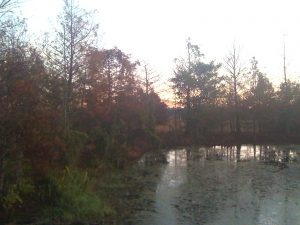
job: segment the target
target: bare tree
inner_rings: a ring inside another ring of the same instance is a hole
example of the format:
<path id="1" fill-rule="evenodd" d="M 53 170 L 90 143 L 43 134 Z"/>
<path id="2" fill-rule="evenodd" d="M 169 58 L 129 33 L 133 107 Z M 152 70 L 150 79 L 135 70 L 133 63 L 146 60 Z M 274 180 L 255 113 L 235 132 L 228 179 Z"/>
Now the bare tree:
<path id="1" fill-rule="evenodd" d="M 286 68 L 286 46 L 285 39 L 284 37 L 283 44 L 283 65 L 284 81 L 284 86 L 286 87 L 284 87 L 286 102 L 288 98 L 288 82 Z"/>
<path id="2" fill-rule="evenodd" d="M 63 96 L 63 105 L 65 126 L 69 127 L 69 118 L 71 103 L 74 102 L 74 97 L 73 93 L 74 89 L 74 83 L 77 83 L 83 80 L 82 77 L 85 73 L 84 70 L 85 58 L 89 47 L 93 46 L 96 40 L 98 25 L 92 22 L 93 16 L 95 12 L 88 12 L 80 7 L 76 0 L 64 0 L 64 5 L 63 12 L 59 15 L 58 20 L 60 27 L 56 32 L 55 39 L 51 42 L 47 41 L 45 46 L 46 48 L 46 53 L 51 70 L 64 81 Z"/>
<path id="3" fill-rule="evenodd" d="M 0 3 L 0 18 L 7 13 L 10 12 L 19 5 L 19 1 L 17 0 L 1 0 Z"/>
<path id="4" fill-rule="evenodd" d="M 241 131 L 240 122 L 240 113 L 239 98 L 240 100 L 239 92 L 239 88 L 241 84 L 241 80 L 243 73 L 244 70 L 242 66 L 241 67 L 240 57 L 235 45 L 235 43 L 232 50 L 225 58 L 225 70 L 226 68 L 228 74 L 227 79 L 227 80 L 229 84 L 229 88 L 230 94 L 234 95 L 233 96 L 233 100 L 235 111 L 236 132 L 236 135 L 239 136 Z"/>
<path id="5" fill-rule="evenodd" d="M 148 63 L 144 62 L 146 63 L 143 63 L 144 77 L 141 78 L 142 85 L 144 86 L 146 95 L 148 96 L 151 91 L 152 90 L 154 89 L 154 85 L 160 80 L 159 74 L 154 74 L 153 70 L 149 67 Z"/>

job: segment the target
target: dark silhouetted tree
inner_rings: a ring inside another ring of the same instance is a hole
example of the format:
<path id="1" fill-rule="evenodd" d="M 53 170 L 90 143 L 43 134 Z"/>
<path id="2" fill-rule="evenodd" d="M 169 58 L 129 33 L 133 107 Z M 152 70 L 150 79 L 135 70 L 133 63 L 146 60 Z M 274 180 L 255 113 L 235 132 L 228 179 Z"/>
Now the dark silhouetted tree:
<path id="1" fill-rule="evenodd" d="M 234 109 L 235 115 L 235 119 L 236 135 L 239 136 L 241 132 L 240 117 L 240 99 L 239 90 L 241 86 L 243 73 L 243 69 L 241 65 L 239 53 L 238 52 L 235 45 L 234 45 L 232 50 L 225 58 L 225 68 L 227 71 L 227 79 L 226 79 L 229 85 L 229 98 L 232 98 L 233 102 Z"/>
<path id="2" fill-rule="evenodd" d="M 80 102 L 78 91 L 78 87 L 82 87 L 81 82 L 85 82 L 84 76 L 86 75 L 85 66 L 85 58 L 88 48 L 94 45 L 96 40 L 98 25 L 93 23 L 93 18 L 94 12 L 88 12 L 80 7 L 76 0 L 64 0 L 64 7 L 62 12 L 58 18 L 59 27 L 55 32 L 55 37 L 53 41 L 49 43 L 49 40 L 46 40 L 45 45 L 48 64 L 49 69 L 54 76 L 62 80 L 63 84 L 62 91 L 63 96 L 62 97 L 65 127 L 68 128 L 70 120 L 71 108 L 77 106 L 78 102 Z M 48 37 L 52 39 L 52 36 Z"/>

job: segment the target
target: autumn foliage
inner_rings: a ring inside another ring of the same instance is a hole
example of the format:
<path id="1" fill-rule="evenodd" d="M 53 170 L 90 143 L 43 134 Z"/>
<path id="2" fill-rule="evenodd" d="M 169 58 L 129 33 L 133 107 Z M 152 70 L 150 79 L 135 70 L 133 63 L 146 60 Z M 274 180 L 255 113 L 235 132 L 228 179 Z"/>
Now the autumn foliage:
<path id="1" fill-rule="evenodd" d="M 102 217 L 113 212 L 94 193 L 90 186 L 88 175 L 83 171 L 97 168 L 100 162 L 105 162 L 117 168 L 123 168 L 129 160 L 138 158 L 132 156 L 134 151 L 141 154 L 159 146 L 159 140 L 154 132 L 157 120 L 167 107 L 153 90 L 150 95 L 146 95 L 137 70 L 139 62 L 131 60 L 130 56 L 117 48 L 109 49 L 101 49 L 95 46 L 97 26 L 88 20 L 93 14 L 82 9 L 76 2 L 65 0 L 65 6 L 57 28 L 51 37 L 47 36 L 41 46 L 34 46 L 27 38 L 26 21 L 7 16 L 1 23 L 0 50 L 0 203 L 0 223 L 10 221 L 13 214 L 19 219 L 32 220 L 37 214 L 58 220 L 49 222 L 54 223 L 61 221 L 71 222 L 76 218 L 74 214 L 83 213 L 82 209 L 74 212 L 77 203 L 85 205 L 86 211 L 82 216 L 87 218 Z M 61 200 L 75 201 L 72 207 Z M 94 208 L 87 205 L 94 204 Z"/>

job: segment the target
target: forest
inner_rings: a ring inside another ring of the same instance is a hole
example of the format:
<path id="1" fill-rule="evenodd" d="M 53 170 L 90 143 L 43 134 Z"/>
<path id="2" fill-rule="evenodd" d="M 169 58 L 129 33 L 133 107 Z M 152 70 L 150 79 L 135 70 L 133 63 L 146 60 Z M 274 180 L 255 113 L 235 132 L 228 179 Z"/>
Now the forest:
<path id="1" fill-rule="evenodd" d="M 120 203 L 120 197 L 113 191 L 127 188 L 122 172 L 130 170 L 131 165 L 145 153 L 172 146 L 213 145 L 228 145 L 251 143 L 298 143 L 300 131 L 300 84 L 289 79 L 283 67 L 282 81 L 279 87 L 275 87 L 261 69 L 255 57 L 249 60 L 249 67 L 242 66 L 238 49 L 234 44 L 222 63 L 206 59 L 200 48 L 188 39 L 186 43 L 178 43 L 186 46 L 186 56 L 175 56 L 173 74 L 168 74 L 172 98 L 167 105 L 156 91 L 156 77 L 149 73 L 146 66 L 118 48 L 106 49 L 100 48 L 98 42 L 98 31 L 99 25 L 93 22 L 94 12 L 83 9 L 75 0 L 64 0 L 64 7 L 57 17 L 57 24 L 38 44 L 31 41 L 25 18 L 20 18 L 12 12 L 19 5 L 17 0 L 1 0 L 0 5 L 0 179 L 0 224 L 32 224 L 37 221 L 41 224 L 73 224 L 83 221 L 92 224 L 106 224 L 121 217 L 119 211 L 123 208 L 125 203 Z"/>
<path id="2" fill-rule="evenodd" d="M 172 118 L 175 132 L 174 135 L 179 132 L 181 136 L 180 140 L 187 144 L 192 143 L 212 144 L 249 143 L 271 143 L 278 142 L 282 143 L 289 142 L 296 143 L 299 137 L 299 95 L 300 87 L 298 82 L 289 80 L 286 73 L 285 56 L 283 58 L 283 71 L 282 80 L 277 88 L 271 83 L 267 75 L 260 70 L 258 62 L 255 57 L 249 60 L 250 64 L 249 68 L 243 67 L 237 47 L 233 45 L 232 50 L 226 55 L 223 64 L 212 61 L 204 61 L 204 54 L 200 53 L 199 46 L 192 44 L 188 39 L 187 44 L 187 57 L 176 60 L 176 64 L 173 77 L 170 79 L 175 98 Z"/>

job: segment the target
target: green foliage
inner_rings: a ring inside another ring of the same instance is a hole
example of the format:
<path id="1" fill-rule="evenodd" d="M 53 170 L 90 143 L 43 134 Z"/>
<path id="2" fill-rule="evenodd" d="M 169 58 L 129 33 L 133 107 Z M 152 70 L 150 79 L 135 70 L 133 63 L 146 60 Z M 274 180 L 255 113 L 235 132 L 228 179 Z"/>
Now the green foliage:
<path id="1" fill-rule="evenodd" d="M 199 46 L 193 45 L 188 40 L 187 47 L 188 58 L 180 60 L 176 62 L 176 68 L 174 72 L 174 76 L 171 80 L 175 94 L 179 101 L 178 103 L 185 107 L 185 111 L 184 116 L 186 132 L 192 136 L 198 136 L 199 131 L 197 127 L 199 123 L 204 123 L 207 117 L 202 116 L 198 118 L 200 111 L 203 112 L 202 108 L 206 108 L 211 105 L 215 105 L 222 101 L 223 96 L 225 92 L 224 85 L 224 78 L 220 76 L 218 71 L 222 64 L 217 64 L 213 61 L 206 63 L 202 61 L 203 54 L 200 55 Z"/>
<path id="2" fill-rule="evenodd" d="M 48 218 L 52 218 L 52 221 L 58 221 L 66 223 L 70 223 L 78 221 L 98 221 L 106 216 L 111 216 L 115 215 L 115 211 L 98 195 L 94 191 L 91 186 L 91 181 L 87 173 L 87 172 L 80 171 L 75 169 L 71 169 L 67 167 L 64 171 L 62 177 L 56 177 L 52 178 L 55 182 L 54 187 L 52 183 L 52 190 L 48 190 L 51 192 L 51 199 L 54 203 L 51 207 L 44 209 L 44 215 Z"/>
<path id="3" fill-rule="evenodd" d="M 6 22 L 2 21 L 2 34 L 0 38 L 0 106 L 0 195 L 1 207 L 6 209 L 6 216 L 9 220 L 11 215 L 16 215 L 16 220 L 34 221 L 39 216 L 50 224 L 89 221 L 96 221 L 104 217 L 117 214 L 106 202 L 102 190 L 95 189 L 95 181 L 84 170 L 94 173 L 103 164 L 107 164 L 101 173 L 110 173 L 126 166 L 130 154 L 138 157 L 144 152 L 159 145 L 159 140 L 155 133 L 157 121 L 164 122 L 164 111 L 166 107 L 158 96 L 153 90 L 145 95 L 140 84 L 137 72 L 138 62 L 133 61 L 129 56 L 117 48 L 111 49 L 99 49 L 95 47 L 97 25 L 91 21 L 93 14 L 81 9 L 77 2 L 66 0 L 63 11 L 58 18 L 58 27 L 54 30 L 55 36 L 47 36 L 43 46 L 33 46 L 27 37 L 26 20 L 16 20 L 8 17 Z M 120 178 L 102 175 L 98 178 L 104 180 L 107 187 L 118 187 Z M 121 200 L 117 198 L 109 201 L 116 205 Z M 107 188 L 106 193 L 111 193 L 111 189 Z"/>
<path id="4" fill-rule="evenodd" d="M 1 201 L 4 208 L 4 209 L 9 210 L 19 205 L 22 205 L 24 201 L 24 199 L 29 197 L 35 192 L 35 188 L 31 180 L 29 179 L 21 179 L 18 184 L 13 184 L 9 186 L 7 191 L 5 195 L 3 196 Z"/>
<path id="5" fill-rule="evenodd" d="M 5 209 L 10 209 L 17 204 L 22 204 L 23 202 L 20 195 L 20 191 L 17 185 L 15 184 L 11 186 L 10 185 L 8 192 L 3 198 L 2 203 Z"/>

